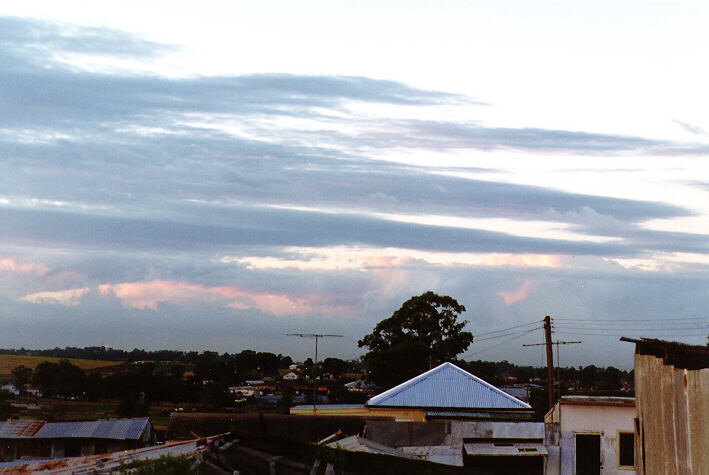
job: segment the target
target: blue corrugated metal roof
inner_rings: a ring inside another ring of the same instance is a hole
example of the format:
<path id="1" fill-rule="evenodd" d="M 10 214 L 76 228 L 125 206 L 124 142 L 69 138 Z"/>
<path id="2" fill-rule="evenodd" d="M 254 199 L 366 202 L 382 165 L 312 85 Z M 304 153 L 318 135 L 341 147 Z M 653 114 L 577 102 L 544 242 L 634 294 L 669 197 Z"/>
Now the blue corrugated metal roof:
<path id="1" fill-rule="evenodd" d="M 372 398 L 366 404 L 367 406 L 396 407 L 438 408 L 531 409 L 531 406 L 451 363 L 447 362 Z"/>
<path id="2" fill-rule="evenodd" d="M 47 423 L 35 434 L 34 438 L 100 438 L 120 440 L 135 440 L 139 439 L 149 422 L 148 418 L 139 418 L 135 419 L 124 419 L 104 420 L 80 422 L 69 422 Z"/>

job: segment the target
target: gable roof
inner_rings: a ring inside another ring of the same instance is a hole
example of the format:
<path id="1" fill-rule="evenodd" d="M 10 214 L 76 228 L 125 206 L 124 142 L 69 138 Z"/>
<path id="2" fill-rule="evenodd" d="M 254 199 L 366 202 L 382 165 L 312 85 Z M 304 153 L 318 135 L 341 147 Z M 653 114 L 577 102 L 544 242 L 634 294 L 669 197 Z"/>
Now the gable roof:
<path id="1" fill-rule="evenodd" d="M 428 408 L 453 408 L 468 409 L 472 408 L 487 409 L 511 409 L 526 410 L 531 409 L 530 405 L 510 395 L 468 372 L 449 362 L 446 362 L 418 376 L 396 386 L 368 400 L 366 405 L 370 407 L 405 407 Z"/>

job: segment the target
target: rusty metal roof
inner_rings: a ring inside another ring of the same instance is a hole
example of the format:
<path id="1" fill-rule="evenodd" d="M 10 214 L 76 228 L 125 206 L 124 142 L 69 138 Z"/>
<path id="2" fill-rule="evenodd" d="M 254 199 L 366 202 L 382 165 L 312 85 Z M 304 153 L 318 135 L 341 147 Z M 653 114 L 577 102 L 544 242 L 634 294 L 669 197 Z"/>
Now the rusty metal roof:
<path id="1" fill-rule="evenodd" d="M 56 475 L 65 475 L 77 473 L 90 473 L 107 474 L 120 468 L 121 463 L 145 459 L 154 460 L 166 455 L 175 456 L 184 456 L 192 458 L 206 451 L 209 445 L 224 435 L 217 436 L 181 442 L 170 443 L 160 446 L 156 446 L 139 449 L 82 457 L 77 457 L 49 460 L 21 460 L 10 462 L 0 463 L 0 474 L 41 473 Z"/>
<path id="2" fill-rule="evenodd" d="M 4 422 L 0 422 L 0 439 L 5 438 L 31 438 L 46 424 L 45 421 L 27 420 L 8 420 Z"/>
<path id="3" fill-rule="evenodd" d="M 700 345 L 691 345 L 679 342 L 661 340 L 653 338 L 644 338 L 638 339 L 621 337 L 620 340 L 636 344 L 636 353 L 643 355 L 653 355 L 664 360 L 664 364 L 668 365 L 672 365 L 677 368 L 692 370 L 700 370 L 705 368 L 709 368 L 709 347 Z"/>
<path id="4" fill-rule="evenodd" d="M 446 362 L 424 373 L 370 399 L 365 405 L 372 407 L 413 407 L 417 408 L 486 409 L 503 409 L 530 410 L 531 406 L 451 363 Z"/>

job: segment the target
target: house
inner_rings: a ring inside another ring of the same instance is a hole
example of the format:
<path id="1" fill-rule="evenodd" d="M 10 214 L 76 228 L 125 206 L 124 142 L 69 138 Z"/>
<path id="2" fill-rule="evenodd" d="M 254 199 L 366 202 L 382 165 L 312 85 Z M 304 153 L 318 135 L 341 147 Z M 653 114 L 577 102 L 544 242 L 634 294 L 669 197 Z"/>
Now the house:
<path id="1" fill-rule="evenodd" d="M 451 420 L 512 421 L 532 421 L 533 413 L 531 406 L 451 363 L 447 362 L 371 398 L 363 405 L 315 406 L 318 415 L 349 415 L 391 417 L 397 420 L 410 421 Z M 314 410 L 313 405 L 291 407 L 291 414 L 302 415 L 312 415 Z"/>
<path id="2" fill-rule="evenodd" d="M 300 377 L 298 374 L 292 371 L 283 376 L 283 380 L 288 381 L 296 381 L 301 378 Z"/>
<path id="3" fill-rule="evenodd" d="M 636 399 L 634 428 L 636 435 L 637 473 L 642 475 L 660 473 L 709 474 L 709 384 L 709 347 L 645 338 L 640 339 L 620 338 L 624 341 L 635 343 L 634 368 Z"/>
<path id="4" fill-rule="evenodd" d="M 329 446 L 348 450 L 395 454 L 404 457 L 451 465 L 470 467 L 489 473 L 543 473 L 546 453 L 544 446 L 544 424 L 532 422 L 532 407 L 451 363 L 447 362 L 370 399 L 363 405 L 316 405 L 314 414 L 322 416 L 355 416 L 370 417 L 361 436 L 328 442 Z M 291 407 L 291 414 L 313 415 L 313 405 Z M 495 471 L 500 466 L 503 472 Z"/>
<path id="5" fill-rule="evenodd" d="M 25 420 L 10 420 L 0 423 L 0 461 L 12 461 L 20 458 L 31 459 L 48 459 L 91 455 L 140 448 L 155 444 L 155 432 L 148 418 L 137 418 L 135 419 L 120 419 L 74 422 L 53 422 Z"/>
<path id="6" fill-rule="evenodd" d="M 14 385 L 10 384 L 6 384 L 2 386 L 0 386 L 0 391 L 6 391 L 11 393 L 16 396 L 20 394 L 19 390 L 16 389 Z"/>
<path id="7" fill-rule="evenodd" d="M 563 396 L 545 416 L 547 460 L 547 474 L 553 475 L 614 474 L 635 474 L 635 444 L 634 427 L 635 399 L 626 397 Z"/>
<path id="8" fill-rule="evenodd" d="M 377 387 L 373 383 L 365 381 L 361 379 L 357 379 L 359 380 L 352 381 L 343 385 L 348 391 L 353 392 L 372 393 L 373 395 Z"/>

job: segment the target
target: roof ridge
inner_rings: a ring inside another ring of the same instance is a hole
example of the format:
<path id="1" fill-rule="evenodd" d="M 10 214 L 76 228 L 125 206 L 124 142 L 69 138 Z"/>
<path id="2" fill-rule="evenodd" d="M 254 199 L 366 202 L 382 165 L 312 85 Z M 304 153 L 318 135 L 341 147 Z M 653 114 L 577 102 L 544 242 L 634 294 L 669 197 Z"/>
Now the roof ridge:
<path id="1" fill-rule="evenodd" d="M 450 363 L 454 368 L 473 378 L 474 379 L 495 392 L 517 403 L 521 404 L 527 408 L 531 408 L 531 405 L 515 397 L 499 388 L 469 372 L 451 363 Z"/>
<path id="2" fill-rule="evenodd" d="M 456 366 L 449 362 L 445 362 L 424 372 L 385 391 L 369 399 L 364 405 L 368 405 L 376 400 L 382 400 L 390 398 L 409 388 L 414 386 L 431 375 L 433 372 L 437 371 L 447 364 L 454 366 Z"/>

